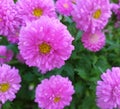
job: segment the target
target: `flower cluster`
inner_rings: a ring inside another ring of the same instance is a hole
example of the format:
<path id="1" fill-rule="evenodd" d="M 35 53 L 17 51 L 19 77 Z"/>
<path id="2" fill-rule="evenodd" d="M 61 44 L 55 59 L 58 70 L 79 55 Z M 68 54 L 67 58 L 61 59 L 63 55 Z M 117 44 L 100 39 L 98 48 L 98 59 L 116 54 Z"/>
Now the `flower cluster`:
<path id="1" fill-rule="evenodd" d="M 15 4 L 13 0 L 2 0 L 4 1 L 0 1 L 0 35 L 5 36 L 10 43 L 13 43 L 7 48 L 7 45 L 0 45 L 0 97 L 0 101 L 3 105 L 7 100 L 14 101 L 12 100 L 16 97 L 15 95 L 21 87 L 20 82 L 21 82 L 21 78 L 18 72 L 19 72 L 16 68 L 12 68 L 8 65 L 4 63 L 7 63 L 12 64 L 12 58 L 14 58 L 13 55 L 16 55 L 16 59 L 23 64 L 25 63 L 29 66 L 33 66 L 38 67 L 38 69 L 42 72 L 40 73 L 45 73 L 48 71 L 50 71 L 55 68 L 61 68 L 65 63 L 65 61 L 69 59 L 74 49 L 74 47 L 72 44 L 73 38 L 67 29 L 68 28 L 57 19 L 57 15 L 55 10 L 56 8 L 53 0 L 25 0 L 27 1 L 22 0 L 18 0 Z M 70 105 L 69 104 L 72 99 L 71 95 L 75 92 L 74 91 L 72 84 L 68 79 L 69 78 L 63 78 L 60 76 L 55 76 L 57 77 L 52 76 L 52 81 L 56 77 L 55 81 L 57 81 L 56 86 L 64 87 L 60 89 L 60 93 L 59 94 L 60 98 L 58 97 L 54 98 L 54 102 L 58 104 L 57 102 L 61 101 L 61 106 L 56 106 L 59 108 Z M 65 13 L 70 14 L 72 10 L 72 3 L 67 0 L 66 1 L 63 5 L 66 9 Z M 13 54 L 15 53 L 11 50 L 9 49 L 8 48 L 13 46 L 12 44 L 17 44 L 19 49 L 18 53 Z M 63 94 L 64 88 L 68 88 L 71 87 L 64 93 Z M 61 86 L 64 82 L 65 86 Z M 67 92 L 66 98 L 64 97 Z M 52 104 L 48 104 L 52 106 L 54 105 Z"/>
<path id="2" fill-rule="evenodd" d="M 76 27 L 79 29 L 84 31 L 86 35 L 83 35 L 83 37 L 87 37 L 82 39 L 86 39 L 83 43 L 84 47 L 91 51 L 96 52 L 96 50 L 93 50 L 96 49 L 97 49 L 98 52 L 101 48 L 103 48 L 104 43 L 101 46 L 101 42 L 105 42 L 105 40 L 104 36 L 105 35 L 100 35 L 103 34 L 102 32 L 101 32 L 104 27 L 105 27 L 108 22 L 109 17 L 110 19 L 111 13 L 111 6 L 109 2 L 109 0 L 90 0 L 92 1 L 88 0 L 85 1 L 81 0 L 77 0 L 76 3 L 73 8 L 74 8 L 72 14 L 73 19 L 76 23 Z M 100 41 L 96 41 L 97 46 L 98 44 L 97 48 L 94 47 L 95 48 L 93 49 L 94 43 L 95 42 L 89 42 L 89 39 L 92 40 L 89 34 L 97 34 L 99 30 L 99 34 L 100 32 L 101 34 L 98 35 L 94 35 L 94 37 Z M 99 35 L 104 38 L 99 38 L 98 37 Z M 100 40 L 103 39 L 104 39 L 104 41 Z M 88 44 L 84 43 L 87 42 Z"/>
<path id="3" fill-rule="evenodd" d="M 38 84 L 35 90 L 33 88 L 37 85 L 29 82 L 28 87 L 29 91 L 35 91 L 35 98 L 34 102 L 38 103 L 39 108 L 44 109 L 64 109 L 65 106 L 69 106 L 72 100 L 72 96 L 75 92 L 75 90 L 79 90 L 80 88 L 74 90 L 74 87 L 68 77 L 61 77 L 62 70 L 58 75 L 53 75 L 52 70 L 55 69 L 53 72 L 61 68 L 66 67 L 67 71 L 63 70 L 65 73 L 69 71 L 66 66 L 64 66 L 66 62 L 72 55 L 75 59 L 71 59 L 72 63 L 77 64 L 73 61 L 79 59 L 75 57 L 79 54 L 74 52 L 73 56 L 72 53 L 75 48 L 72 43 L 77 36 L 78 30 L 83 32 L 81 39 L 84 47 L 85 48 L 93 52 L 97 52 L 105 46 L 106 38 L 105 34 L 103 30 L 107 24 L 111 15 L 111 10 L 117 15 L 117 19 L 120 20 L 120 4 L 111 4 L 109 0 L 46 0 L 18 0 L 15 2 L 12 0 L 0 0 L 0 107 L 8 101 L 13 101 L 16 97 L 17 92 L 20 90 L 22 77 L 25 77 L 23 72 L 28 70 L 21 70 L 19 75 L 19 71 L 17 68 L 21 68 L 26 64 L 26 68 L 32 67 L 30 70 L 36 73 L 36 67 L 43 77 L 34 76 L 38 79 L 35 80 L 42 80 L 40 84 Z M 103 109 L 107 109 L 120 108 L 120 67 L 113 67 L 111 71 L 109 68 L 106 72 L 101 75 L 101 80 L 97 81 L 96 94 L 97 98 L 96 101 L 99 108 Z M 79 71 L 75 64 L 75 66 L 70 73 L 73 71 L 78 72 L 75 75 L 75 81 L 80 79 L 76 75 L 78 75 L 82 78 L 84 75 L 79 75 Z M 72 27 L 75 22 L 75 24 L 77 29 L 73 34 L 72 31 L 68 31 L 74 29 L 69 27 Z M 44 79 L 49 75 L 50 79 Z M 45 74 L 50 71 L 52 72 L 47 75 Z M 10 66 L 14 66 L 16 63 L 16 68 Z M 69 24 L 68 28 L 65 24 Z M 5 43 L 1 42 L 5 39 Z M 76 49 L 78 47 L 75 42 Z M 96 63 L 97 59 L 93 62 Z M 79 82 L 75 85 L 77 86 Z M 75 35 L 74 37 L 71 35 Z"/>

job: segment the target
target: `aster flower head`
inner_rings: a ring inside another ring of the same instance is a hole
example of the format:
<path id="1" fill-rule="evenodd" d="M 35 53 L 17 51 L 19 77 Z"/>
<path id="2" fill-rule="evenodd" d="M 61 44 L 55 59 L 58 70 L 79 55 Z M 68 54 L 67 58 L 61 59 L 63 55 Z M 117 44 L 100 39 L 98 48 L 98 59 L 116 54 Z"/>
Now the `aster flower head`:
<path id="1" fill-rule="evenodd" d="M 14 2 L 11 1 L 11 2 L 8 0 L 2 0 L 4 1 L 0 3 L 0 35 L 8 36 L 10 34 L 15 32 L 16 30 L 16 29 L 20 28 L 21 22 L 21 20 L 18 16 L 17 10 L 15 5 Z"/>
<path id="2" fill-rule="evenodd" d="M 36 89 L 35 98 L 35 102 L 37 102 L 40 108 L 45 109 L 62 109 L 66 106 L 69 106 L 72 99 L 72 95 L 74 94 L 74 86 L 73 88 L 72 83 L 67 77 L 63 77 L 59 75 L 55 75 L 57 76 L 51 76 L 50 79 L 46 79 L 42 80 L 41 84 L 38 85 Z"/>
<path id="3" fill-rule="evenodd" d="M 18 72 L 19 72 L 18 69 L 14 68 L 14 67 L 12 68 L 8 65 L 6 64 L 4 64 L 0 66 L 0 100 L 2 103 L 3 104 L 8 100 L 12 101 L 14 100 L 16 96 L 15 94 L 17 93 L 21 86 L 20 84 L 21 80 L 21 78 Z"/>
<path id="4" fill-rule="evenodd" d="M 38 19 L 42 16 L 47 15 L 50 17 L 56 17 L 55 8 L 53 0 L 18 0 L 16 4 L 17 4 L 18 10 L 18 12 L 21 18 L 25 21 L 29 21 Z"/>
<path id="5" fill-rule="evenodd" d="M 6 63 L 10 61 L 12 59 L 13 55 L 13 54 L 12 50 L 7 49 L 7 47 L 3 45 L 0 45 L 0 64 Z"/>
<path id="6" fill-rule="evenodd" d="M 98 107 L 100 107 L 102 109 L 112 109 L 114 108 L 119 109 L 120 107 L 120 67 L 112 67 L 111 71 L 110 69 L 107 69 L 107 71 L 101 75 L 101 79 L 103 80 L 99 80 L 97 83 L 96 92 L 97 99 L 97 103 Z"/>
<path id="7" fill-rule="evenodd" d="M 61 14 L 66 16 L 70 16 L 73 9 L 73 6 L 72 1 L 68 0 L 57 0 L 55 6 L 56 6 L 56 10 Z"/>
<path id="8" fill-rule="evenodd" d="M 83 33 L 82 38 L 81 40 L 85 48 L 91 51 L 96 52 L 102 49 L 103 48 L 105 44 L 106 38 L 103 32 L 99 31 L 94 32 L 96 33 L 85 32 Z"/>
<path id="9" fill-rule="evenodd" d="M 73 37 L 70 34 L 67 29 L 65 25 L 62 24 L 59 20 L 54 18 L 50 18 L 47 16 L 43 16 L 38 20 L 31 22 L 33 23 L 28 23 L 27 26 L 22 28 L 20 33 L 19 40 L 19 44 L 18 42 L 20 53 L 25 60 L 27 65 L 31 66 L 35 66 L 39 68 L 42 72 L 42 73 L 46 73 L 46 72 L 51 70 L 55 68 L 59 68 L 65 64 L 65 60 L 67 60 L 70 56 L 74 47 L 72 44 Z"/>
<path id="10" fill-rule="evenodd" d="M 86 1 L 82 0 L 76 0 L 76 3 L 73 8 L 74 8 L 72 14 L 73 19 L 76 23 L 77 28 L 86 32 L 86 31 L 90 30 L 89 31 L 93 33 L 96 31 L 100 30 L 104 28 L 108 22 L 108 18 L 109 19 L 111 15 L 110 6 L 109 0 L 84 0 Z"/>

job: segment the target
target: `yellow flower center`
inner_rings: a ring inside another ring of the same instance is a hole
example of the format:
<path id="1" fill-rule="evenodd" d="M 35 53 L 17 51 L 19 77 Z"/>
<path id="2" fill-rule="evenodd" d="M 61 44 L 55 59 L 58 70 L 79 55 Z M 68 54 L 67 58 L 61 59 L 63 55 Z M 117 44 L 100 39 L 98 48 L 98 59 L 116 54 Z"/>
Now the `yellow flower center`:
<path id="1" fill-rule="evenodd" d="M 98 42 L 99 39 L 97 35 L 96 34 L 92 34 L 90 37 L 90 42 L 94 44 L 94 43 Z"/>
<path id="2" fill-rule="evenodd" d="M 8 91 L 10 87 L 9 83 L 3 83 L 1 84 L 0 85 L 0 92 L 4 92 Z"/>
<path id="3" fill-rule="evenodd" d="M 69 8 L 69 5 L 66 3 L 64 3 L 63 6 L 65 8 Z"/>
<path id="4" fill-rule="evenodd" d="M 93 18 L 98 19 L 100 18 L 101 14 L 102 14 L 100 9 L 96 10 L 93 14 Z"/>
<path id="5" fill-rule="evenodd" d="M 43 10 L 39 8 L 35 8 L 33 11 L 33 15 L 37 17 L 38 17 L 42 16 L 43 12 Z"/>
<path id="6" fill-rule="evenodd" d="M 61 99 L 60 97 L 55 97 L 54 99 L 54 103 L 58 103 Z"/>
<path id="7" fill-rule="evenodd" d="M 40 53 L 46 54 L 50 52 L 51 48 L 52 47 L 48 44 L 44 42 L 43 43 L 39 45 L 39 49 Z"/>

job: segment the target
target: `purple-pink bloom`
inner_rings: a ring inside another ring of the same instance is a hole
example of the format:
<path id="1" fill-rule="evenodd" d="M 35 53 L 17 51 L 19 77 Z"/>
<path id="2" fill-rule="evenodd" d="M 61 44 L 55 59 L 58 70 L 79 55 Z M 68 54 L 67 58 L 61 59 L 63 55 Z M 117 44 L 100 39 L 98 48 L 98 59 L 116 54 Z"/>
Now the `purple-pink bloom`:
<path id="1" fill-rule="evenodd" d="M 51 76 L 50 79 L 46 79 L 42 80 L 41 84 L 38 85 L 36 89 L 35 96 L 35 103 L 36 101 L 41 109 L 62 109 L 66 106 L 69 106 L 71 101 L 72 101 L 72 95 L 73 95 L 75 91 L 74 92 L 74 88 L 71 81 L 67 78 L 69 77 L 63 77 L 59 75 L 55 75 L 57 76 Z"/>
<path id="2" fill-rule="evenodd" d="M 51 70 L 55 68 L 59 68 L 64 65 L 66 60 L 71 56 L 72 51 L 74 48 L 74 46 L 72 44 L 73 38 L 67 29 L 67 27 L 61 23 L 58 19 L 52 18 L 47 17 L 49 16 L 41 16 L 41 18 L 40 19 L 27 24 L 27 26 L 22 28 L 20 33 L 19 40 L 19 44 L 18 42 L 20 53 L 25 60 L 27 65 L 31 66 L 35 66 L 39 68 L 42 72 L 42 73 L 46 73 L 46 72 Z"/>
<path id="3" fill-rule="evenodd" d="M 102 74 L 101 77 L 102 80 L 99 80 L 97 83 L 96 91 L 97 101 L 97 106 L 101 109 L 112 109 L 114 108 L 119 109 L 120 107 L 120 67 L 112 67 L 111 71 L 110 69 L 106 69 L 108 70 Z"/>
<path id="4" fill-rule="evenodd" d="M 85 48 L 91 51 L 96 52 L 100 50 L 104 47 L 106 40 L 105 34 L 104 33 L 100 31 L 96 31 L 95 33 L 85 32 L 83 33 L 82 38 L 81 40 Z"/>
<path id="5" fill-rule="evenodd" d="M 57 0 L 55 6 L 56 6 L 56 10 L 61 14 L 66 16 L 70 16 L 73 9 L 73 5 L 71 0 Z"/>
<path id="6" fill-rule="evenodd" d="M 10 0 L 1 0 L 4 1 L 0 3 L 0 35 L 9 36 L 11 34 L 15 33 L 16 31 L 16 29 L 20 28 L 21 22 L 20 17 L 19 19 L 15 4 Z"/>
<path id="7" fill-rule="evenodd" d="M 28 21 L 32 22 L 31 21 L 39 19 L 40 17 L 46 15 L 50 17 L 56 17 L 55 6 L 53 0 L 18 0 L 16 4 L 18 8 L 18 12 L 21 19 L 22 17 L 23 21 Z"/>
<path id="8" fill-rule="evenodd" d="M 6 63 L 10 61 L 11 61 L 11 60 L 13 57 L 13 51 L 8 49 L 6 46 L 2 45 L 0 45 L 0 64 Z"/>
<path id="9" fill-rule="evenodd" d="M 14 100 L 16 96 L 15 94 L 17 93 L 21 86 L 20 84 L 21 80 L 21 78 L 18 72 L 19 72 L 18 69 L 14 68 L 14 67 L 12 68 L 8 65 L 6 64 L 4 64 L 0 66 L 0 100 L 2 103 L 3 104 L 8 100 L 12 101 Z"/>
<path id="10" fill-rule="evenodd" d="M 74 8 L 72 12 L 72 16 L 74 21 L 75 21 L 76 25 L 77 28 L 86 32 L 87 31 L 89 30 L 90 32 L 95 33 L 93 32 L 98 31 L 104 28 L 108 22 L 108 21 L 111 16 L 111 9 L 109 0 L 84 0 L 86 1 L 82 0 L 76 0 L 76 3 L 73 8 Z"/>

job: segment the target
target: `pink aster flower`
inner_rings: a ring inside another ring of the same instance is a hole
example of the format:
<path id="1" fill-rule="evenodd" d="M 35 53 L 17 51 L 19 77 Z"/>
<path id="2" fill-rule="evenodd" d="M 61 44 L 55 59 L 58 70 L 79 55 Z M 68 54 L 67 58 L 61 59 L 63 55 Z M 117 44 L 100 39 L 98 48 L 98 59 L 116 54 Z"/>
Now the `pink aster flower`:
<path id="1" fill-rule="evenodd" d="M 14 67 L 12 68 L 8 65 L 4 64 L 0 66 L 0 100 L 2 103 L 3 104 L 8 100 L 12 101 L 14 100 L 16 96 L 14 95 L 17 93 L 21 86 L 20 84 L 21 80 L 21 78 L 18 72 L 19 72 L 18 69 L 14 68 Z"/>
<path id="2" fill-rule="evenodd" d="M 18 12 L 20 16 L 23 20 L 28 21 L 39 19 L 40 17 L 44 15 L 48 15 L 50 17 L 56 17 L 55 8 L 53 0 L 18 0 L 17 3 L 16 2 L 18 8 L 19 12 Z"/>
<path id="3" fill-rule="evenodd" d="M 73 9 L 73 6 L 72 1 L 68 0 L 57 0 L 56 5 L 55 3 L 56 9 L 60 14 L 67 16 L 70 16 Z"/>
<path id="4" fill-rule="evenodd" d="M 11 2 L 8 0 L 2 0 L 7 2 L 1 2 L 0 5 L 0 35 L 3 35 L 8 36 L 10 34 L 15 32 L 16 30 L 16 29 L 20 28 L 21 22 L 20 17 L 19 19 L 15 4 Z"/>
<path id="5" fill-rule="evenodd" d="M 97 100 L 97 104 L 99 108 L 100 106 L 100 109 L 114 109 L 112 108 L 120 109 L 120 67 L 114 67 L 110 70 L 111 69 L 107 69 L 107 71 L 101 75 L 101 79 L 103 80 L 99 80 L 97 83 L 96 92 Z"/>
<path id="6" fill-rule="evenodd" d="M 82 42 L 85 48 L 91 51 L 96 52 L 103 48 L 105 44 L 106 37 L 105 37 L 104 33 L 100 32 L 102 31 L 98 31 L 94 33 L 84 32 L 81 41 L 82 39 Z"/>
<path id="7" fill-rule="evenodd" d="M 75 3 L 73 11 L 72 13 L 73 19 L 76 23 L 77 28 L 79 28 L 81 30 L 86 31 L 90 30 L 90 32 L 94 33 L 96 31 L 100 30 L 104 28 L 108 22 L 108 18 L 109 19 L 111 15 L 110 6 L 109 0 L 84 0 L 86 1 L 82 0 L 76 0 L 76 5 Z"/>
<path id="8" fill-rule="evenodd" d="M 52 18 L 47 17 L 49 16 L 43 16 L 38 20 L 31 22 L 33 23 L 28 23 L 27 26 L 22 28 L 20 33 L 19 40 L 19 44 L 18 42 L 20 53 L 25 60 L 27 65 L 31 66 L 35 66 L 39 68 L 42 72 L 42 73 L 46 73 L 46 72 L 51 70 L 55 68 L 59 68 L 65 64 L 65 60 L 67 60 L 70 56 L 74 47 L 72 44 L 73 38 L 67 29 L 67 27 L 61 23 L 58 19 Z"/>
<path id="9" fill-rule="evenodd" d="M 12 50 L 7 49 L 7 47 L 3 45 L 0 45 L 0 64 L 6 63 L 10 61 L 12 59 L 13 55 L 13 54 Z"/>
<path id="10" fill-rule="evenodd" d="M 66 78 L 59 75 L 55 76 L 51 76 L 50 79 L 46 79 L 42 80 L 41 84 L 38 85 L 36 89 L 35 98 L 35 102 L 37 102 L 40 108 L 43 109 L 62 109 L 66 106 L 69 106 L 71 101 L 72 101 L 72 96 L 74 93 L 74 86 L 73 88 L 72 83 L 66 76 Z"/>

